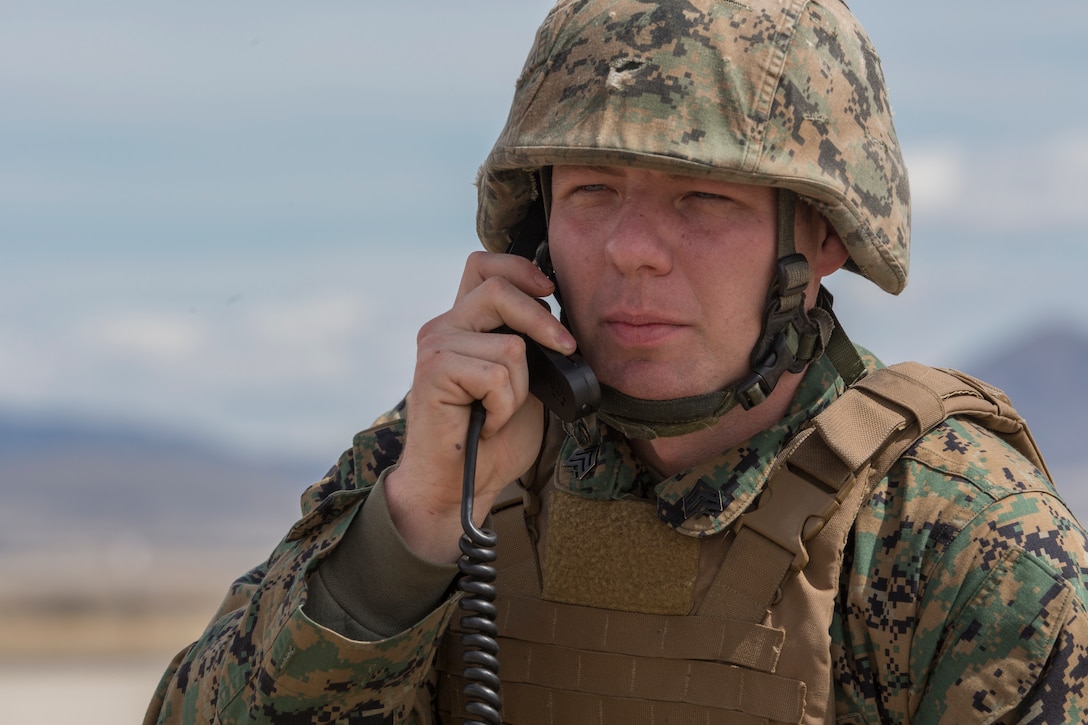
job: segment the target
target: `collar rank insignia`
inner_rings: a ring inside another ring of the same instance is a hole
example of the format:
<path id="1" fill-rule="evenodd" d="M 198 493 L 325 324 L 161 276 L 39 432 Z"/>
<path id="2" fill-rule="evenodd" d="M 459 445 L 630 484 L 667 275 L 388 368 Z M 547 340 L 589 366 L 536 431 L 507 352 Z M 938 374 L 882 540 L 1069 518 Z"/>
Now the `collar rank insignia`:
<path id="1" fill-rule="evenodd" d="M 682 504 L 685 520 L 700 516 L 714 517 L 721 514 L 724 509 L 723 497 L 721 491 L 708 485 L 700 478 L 696 485 L 682 498 Z"/>
<path id="2" fill-rule="evenodd" d="M 588 447 L 580 447 L 574 450 L 570 457 L 565 461 L 564 465 L 572 474 L 577 480 L 583 480 L 597 467 L 599 460 L 599 445 L 593 445 Z"/>

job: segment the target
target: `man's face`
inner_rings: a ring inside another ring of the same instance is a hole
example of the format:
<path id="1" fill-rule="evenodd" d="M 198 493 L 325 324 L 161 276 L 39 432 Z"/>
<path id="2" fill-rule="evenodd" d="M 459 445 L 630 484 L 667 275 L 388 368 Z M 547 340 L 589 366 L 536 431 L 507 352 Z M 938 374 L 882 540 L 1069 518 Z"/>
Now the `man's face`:
<path id="1" fill-rule="evenodd" d="M 665 399 L 700 394 L 722 389 L 747 373 L 749 356 L 760 332 L 763 307 L 776 263 L 775 221 L 776 199 L 773 189 L 623 167 L 556 166 L 553 170 L 549 234 L 551 254 L 563 294 L 564 306 L 581 351 L 601 381 L 627 394 L 650 399 Z"/>

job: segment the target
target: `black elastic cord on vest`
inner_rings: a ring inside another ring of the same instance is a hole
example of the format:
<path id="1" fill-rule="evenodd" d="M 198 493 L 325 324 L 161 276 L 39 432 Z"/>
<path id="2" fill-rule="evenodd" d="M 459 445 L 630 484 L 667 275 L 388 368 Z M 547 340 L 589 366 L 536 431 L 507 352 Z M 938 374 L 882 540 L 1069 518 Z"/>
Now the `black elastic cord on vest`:
<path id="1" fill-rule="evenodd" d="M 465 685 L 463 691 L 465 698 L 466 725 L 500 725 L 502 702 L 500 688 L 495 600 L 496 592 L 494 585 L 497 535 L 493 531 L 478 528 L 473 521 L 473 516 L 477 451 L 486 412 L 481 401 L 476 401 L 471 405 L 470 421 L 466 441 L 462 493 L 461 522 L 464 533 L 459 544 L 463 555 L 457 564 L 462 575 L 457 587 L 466 594 L 459 605 L 466 615 L 459 621 L 465 632 L 462 636 Z M 474 721 L 466 716 L 481 718 Z"/>

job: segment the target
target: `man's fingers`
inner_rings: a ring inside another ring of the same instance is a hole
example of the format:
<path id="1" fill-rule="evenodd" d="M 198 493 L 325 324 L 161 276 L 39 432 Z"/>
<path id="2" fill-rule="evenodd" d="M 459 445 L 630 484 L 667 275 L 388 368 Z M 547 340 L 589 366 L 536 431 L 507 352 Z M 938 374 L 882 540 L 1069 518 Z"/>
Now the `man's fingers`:
<path id="1" fill-rule="evenodd" d="M 418 351 L 416 388 L 422 393 L 422 386 L 430 386 L 434 403 L 464 406 L 475 400 L 482 400 L 488 412 L 485 436 L 500 428 L 524 402 L 528 395 L 528 373 L 526 368 L 524 343 L 517 335 L 492 333 L 462 333 L 447 332 L 428 335 L 422 339 Z"/>
<path id="2" fill-rule="evenodd" d="M 469 255 L 456 298 L 460 300 L 486 280 L 495 277 L 503 278 L 528 295 L 534 297 L 544 297 L 554 292 L 554 286 L 544 273 L 529 260 L 519 256 L 478 251 Z"/>
<path id="3" fill-rule="evenodd" d="M 483 280 L 465 295 L 451 311 L 438 319 L 452 327 L 481 332 L 489 331 L 505 326 L 528 335 L 542 344 L 567 355 L 575 351 L 576 344 L 572 336 L 538 299 L 531 296 L 504 277 L 494 276 Z"/>

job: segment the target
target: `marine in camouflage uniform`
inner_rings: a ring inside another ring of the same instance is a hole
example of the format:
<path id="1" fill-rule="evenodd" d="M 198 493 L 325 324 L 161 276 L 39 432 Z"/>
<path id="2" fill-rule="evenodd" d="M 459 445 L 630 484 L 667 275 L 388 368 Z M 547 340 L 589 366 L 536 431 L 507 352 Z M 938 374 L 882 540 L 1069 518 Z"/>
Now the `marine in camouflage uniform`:
<path id="1" fill-rule="evenodd" d="M 507 126 L 481 171 L 478 228 L 485 247 L 501 253 L 548 190 L 548 169 L 564 163 L 622 167 L 777 188 L 779 200 L 795 195 L 827 217 L 850 254 L 847 267 L 895 294 L 906 284 L 910 196 L 877 56 L 857 21 L 838 0 L 721 2 L 567 1 L 559 3 L 542 25 L 520 79 Z M 976 421 L 951 418 L 913 444 L 866 496 L 845 544 L 831 624 L 830 657 L 834 704 L 825 719 L 841 722 L 1067 723 L 1088 721 L 1088 579 L 1085 535 L 1042 470 Z M 405 457 L 407 411 L 396 410 L 359 435 L 328 476 L 305 492 L 302 518 L 264 564 L 237 581 L 204 635 L 172 663 L 148 712 L 147 723 L 433 722 L 444 698 L 438 654 L 461 596 L 452 592 L 455 566 L 426 560 L 411 551 L 392 520 L 389 481 Z M 771 349 L 806 368 L 778 422 L 674 475 L 660 475 L 637 454 L 639 437 L 684 434 L 718 420 L 730 406 L 774 393 L 774 381 L 747 379 L 706 399 L 711 407 L 693 422 L 639 418 L 640 411 L 660 409 L 624 398 L 581 429 L 548 421 L 539 458 L 523 480 L 546 480 L 549 489 L 611 506 L 630 501 L 650 501 L 660 530 L 677 539 L 729 542 L 733 524 L 765 488 L 777 457 L 808 421 L 843 396 L 851 379 L 823 348 L 827 331 L 817 323 L 819 344 L 805 346 L 807 320 L 826 305 L 808 303 L 804 315 L 768 316 L 752 357 L 753 370 L 766 371 Z M 596 547 L 582 563 L 606 572 L 638 545 L 625 540 L 610 545 L 605 522 L 587 537 Z M 581 595 L 594 607 L 622 611 L 627 603 L 615 591 L 593 591 L 591 582 Z M 566 564 L 550 553 L 543 564 L 545 585 Z M 594 460 L 579 466 L 586 440 L 593 440 Z M 637 608 L 664 591 L 633 595 Z M 881 364 L 861 350 L 868 372 Z M 756 722 L 726 713 L 717 721 Z M 678 605 L 695 607 L 698 593 Z"/>

